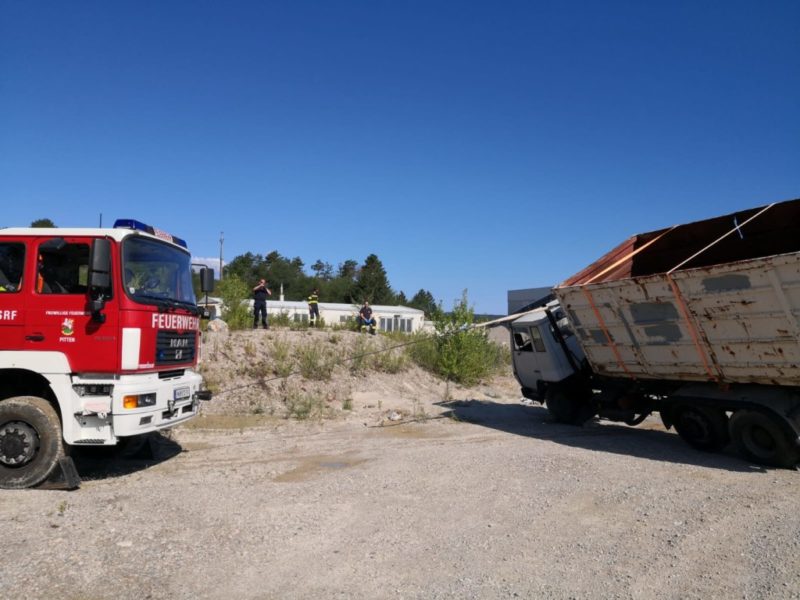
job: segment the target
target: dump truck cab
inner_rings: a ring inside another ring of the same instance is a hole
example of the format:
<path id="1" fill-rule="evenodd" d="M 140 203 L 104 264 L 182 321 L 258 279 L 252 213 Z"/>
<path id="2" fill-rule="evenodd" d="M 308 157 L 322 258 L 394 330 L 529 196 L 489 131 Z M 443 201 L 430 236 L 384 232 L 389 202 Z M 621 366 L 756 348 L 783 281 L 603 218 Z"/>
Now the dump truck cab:
<path id="1" fill-rule="evenodd" d="M 549 385 L 563 381 L 573 376 L 584 358 L 583 352 L 568 321 L 563 314 L 557 301 L 552 301 L 543 307 L 532 310 L 512 322 L 509 328 L 511 333 L 512 361 L 514 375 L 520 384 L 523 395 L 533 400 L 543 400 Z"/>

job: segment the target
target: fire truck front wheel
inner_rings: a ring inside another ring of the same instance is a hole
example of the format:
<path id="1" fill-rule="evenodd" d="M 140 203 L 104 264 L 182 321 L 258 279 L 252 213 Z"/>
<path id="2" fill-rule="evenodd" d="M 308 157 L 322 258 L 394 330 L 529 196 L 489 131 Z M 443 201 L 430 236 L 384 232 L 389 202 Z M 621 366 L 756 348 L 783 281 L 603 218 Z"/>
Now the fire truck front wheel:
<path id="1" fill-rule="evenodd" d="M 0 488 L 9 489 L 21 489 L 34 486 L 44 481 L 50 474 L 64 455 L 64 448 L 59 417 L 51 404 L 42 398 L 30 396 L 19 396 L 0 401 Z"/>

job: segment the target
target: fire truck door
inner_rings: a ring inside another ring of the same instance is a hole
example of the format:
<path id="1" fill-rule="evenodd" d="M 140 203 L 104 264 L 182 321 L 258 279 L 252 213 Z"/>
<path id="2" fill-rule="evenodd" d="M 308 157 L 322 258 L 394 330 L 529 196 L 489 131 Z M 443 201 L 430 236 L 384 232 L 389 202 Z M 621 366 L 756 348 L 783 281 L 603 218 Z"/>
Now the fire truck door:
<path id="1" fill-rule="evenodd" d="M 0 241 L 0 350 L 21 350 L 23 346 L 23 325 L 25 314 L 25 299 L 26 295 L 23 291 L 23 277 L 25 257 L 25 243 L 21 240 L 11 238 Z"/>
<path id="2" fill-rule="evenodd" d="M 72 372 L 107 372 L 116 370 L 118 365 L 118 341 L 117 336 L 118 312 L 116 303 L 113 298 L 108 301 L 103 311 L 104 321 L 93 319 L 90 311 L 87 284 L 91 240 L 80 238 L 51 238 L 40 243 L 37 249 L 34 288 L 29 298 L 24 340 L 26 350 L 61 351 L 67 356 Z"/>

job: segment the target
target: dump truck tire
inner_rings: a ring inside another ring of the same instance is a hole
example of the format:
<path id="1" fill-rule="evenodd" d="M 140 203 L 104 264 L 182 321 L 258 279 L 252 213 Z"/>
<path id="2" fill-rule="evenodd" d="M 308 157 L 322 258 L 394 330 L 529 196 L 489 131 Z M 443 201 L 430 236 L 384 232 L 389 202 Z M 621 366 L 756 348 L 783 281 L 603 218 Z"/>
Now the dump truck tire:
<path id="1" fill-rule="evenodd" d="M 671 415 L 673 424 L 680 437 L 692 447 L 699 450 L 709 452 L 717 452 L 724 448 L 730 441 L 729 426 L 727 415 L 723 410 L 699 406 L 691 406 L 685 405 L 676 407 Z"/>
<path id="2" fill-rule="evenodd" d="M 746 410 L 737 410 L 730 420 L 730 433 L 734 443 L 741 454 L 754 462 L 765 465 L 786 468 L 795 468 L 800 460 L 800 449 L 795 442 L 785 431 L 777 417 L 773 417 L 761 412 Z"/>
<path id="3" fill-rule="evenodd" d="M 53 471 L 65 453 L 59 417 L 51 404 L 42 398 L 30 396 L 19 396 L 0 401 L 0 488 L 9 489 L 21 489 L 34 486 L 44 481 Z"/>
<path id="4" fill-rule="evenodd" d="M 578 386 L 553 384 L 548 387 L 545 396 L 545 401 L 548 412 L 556 422 L 575 425 L 581 425 L 593 416 L 593 412 L 585 400 L 585 395 Z"/>

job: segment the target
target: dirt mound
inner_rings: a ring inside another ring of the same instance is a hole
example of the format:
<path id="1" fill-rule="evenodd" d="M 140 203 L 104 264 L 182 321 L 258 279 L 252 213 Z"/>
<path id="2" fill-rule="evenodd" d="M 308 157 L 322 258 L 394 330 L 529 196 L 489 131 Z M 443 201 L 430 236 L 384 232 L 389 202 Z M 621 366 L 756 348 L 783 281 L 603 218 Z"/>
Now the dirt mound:
<path id="1" fill-rule="evenodd" d="M 339 419 L 404 420 L 439 414 L 445 409 L 438 404 L 447 400 L 489 398 L 518 393 L 518 387 L 510 372 L 473 388 L 467 388 L 443 381 L 413 364 L 405 353 L 405 341 L 382 336 L 372 336 L 349 331 L 272 329 L 234 332 L 207 332 L 204 336 L 200 368 L 208 386 L 215 392 L 214 399 L 203 407 L 205 417 L 218 416 Z"/>

